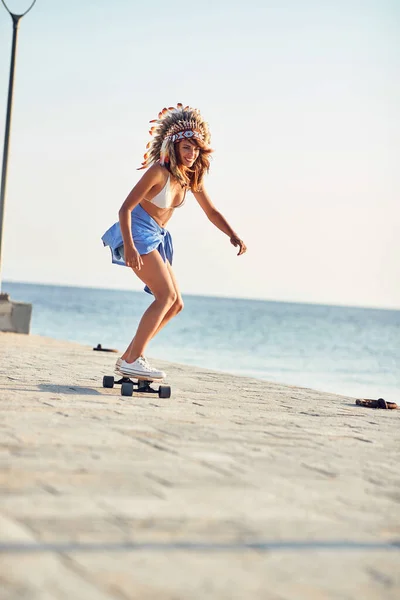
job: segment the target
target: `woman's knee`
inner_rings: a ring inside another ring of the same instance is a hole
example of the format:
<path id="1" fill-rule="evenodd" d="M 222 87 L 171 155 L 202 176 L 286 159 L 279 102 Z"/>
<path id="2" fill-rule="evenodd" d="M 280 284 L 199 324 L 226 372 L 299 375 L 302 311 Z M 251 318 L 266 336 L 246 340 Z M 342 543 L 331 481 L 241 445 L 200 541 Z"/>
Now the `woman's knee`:
<path id="1" fill-rule="evenodd" d="M 175 290 L 173 289 L 168 289 L 161 292 L 156 295 L 156 300 L 160 302 L 167 310 L 171 309 L 175 304 L 177 300 L 177 294 Z"/>
<path id="2" fill-rule="evenodd" d="M 181 296 L 178 295 L 173 306 L 174 310 L 175 308 L 175 313 L 177 314 L 182 311 L 184 307 L 184 303 Z"/>

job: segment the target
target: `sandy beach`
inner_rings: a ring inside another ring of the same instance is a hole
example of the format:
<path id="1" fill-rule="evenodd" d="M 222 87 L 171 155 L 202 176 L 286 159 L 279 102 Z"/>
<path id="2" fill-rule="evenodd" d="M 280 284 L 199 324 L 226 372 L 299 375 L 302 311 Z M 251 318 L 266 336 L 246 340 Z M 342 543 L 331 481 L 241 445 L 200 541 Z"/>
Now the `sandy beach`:
<path id="1" fill-rule="evenodd" d="M 117 354 L 94 352 L 91 347 L 35 336 L 0 333 L 1 484 L 0 503 L 0 600 L 64 600 L 237 599 L 288 600 L 333 599 L 394 600 L 400 596 L 400 470 L 400 410 L 376 410 L 355 406 L 355 399 L 292 386 L 287 386 L 159 361 L 157 365 L 166 370 L 173 395 L 168 399 L 140 394 L 122 398 L 119 388 L 103 389 L 102 375 L 112 375 Z"/>

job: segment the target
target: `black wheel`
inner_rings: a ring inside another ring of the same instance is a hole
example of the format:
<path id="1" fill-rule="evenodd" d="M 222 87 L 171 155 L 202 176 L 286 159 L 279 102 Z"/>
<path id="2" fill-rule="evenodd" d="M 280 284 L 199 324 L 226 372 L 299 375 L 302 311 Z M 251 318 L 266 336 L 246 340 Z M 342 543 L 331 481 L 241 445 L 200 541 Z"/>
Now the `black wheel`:
<path id="1" fill-rule="evenodd" d="M 121 386 L 121 395 L 124 396 L 132 396 L 133 394 L 133 384 L 130 382 L 123 382 Z"/>
<path id="2" fill-rule="evenodd" d="M 114 377 L 112 376 L 104 376 L 103 379 L 103 387 L 108 388 L 113 388 L 114 386 Z"/>
<path id="3" fill-rule="evenodd" d="M 158 394 L 160 398 L 170 398 L 171 396 L 171 387 L 169 386 L 159 386 Z"/>

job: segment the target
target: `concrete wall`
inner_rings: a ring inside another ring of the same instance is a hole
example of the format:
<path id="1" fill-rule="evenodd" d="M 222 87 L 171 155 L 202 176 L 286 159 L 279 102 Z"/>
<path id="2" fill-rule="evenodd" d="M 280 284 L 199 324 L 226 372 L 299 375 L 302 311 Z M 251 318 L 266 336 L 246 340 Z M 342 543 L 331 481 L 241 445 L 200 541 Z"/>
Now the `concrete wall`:
<path id="1" fill-rule="evenodd" d="M 29 334 L 32 310 L 32 305 L 27 303 L 17 302 L 10 300 L 8 294 L 0 294 L 0 331 Z"/>

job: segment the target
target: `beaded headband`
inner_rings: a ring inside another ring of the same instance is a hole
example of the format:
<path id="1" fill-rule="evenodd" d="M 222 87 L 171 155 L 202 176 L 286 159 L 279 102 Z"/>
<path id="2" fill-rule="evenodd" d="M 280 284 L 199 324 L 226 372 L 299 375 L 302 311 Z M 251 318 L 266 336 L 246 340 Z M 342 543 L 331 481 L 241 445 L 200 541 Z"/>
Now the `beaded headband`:
<path id="1" fill-rule="evenodd" d="M 168 141 L 170 140 L 175 143 L 182 140 L 187 139 L 194 138 L 202 140 L 204 139 L 204 136 L 199 131 L 195 130 L 187 129 L 188 130 L 183 130 L 173 135 L 168 136 L 164 139 Z"/>

